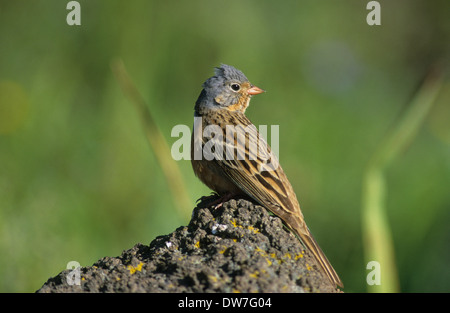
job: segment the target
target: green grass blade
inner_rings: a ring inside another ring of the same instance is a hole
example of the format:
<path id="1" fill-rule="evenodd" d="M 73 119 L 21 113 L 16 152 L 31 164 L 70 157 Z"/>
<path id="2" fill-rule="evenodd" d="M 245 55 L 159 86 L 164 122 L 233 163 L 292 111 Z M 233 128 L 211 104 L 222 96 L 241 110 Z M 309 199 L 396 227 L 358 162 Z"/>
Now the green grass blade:
<path id="1" fill-rule="evenodd" d="M 166 180 L 178 213 L 183 220 L 189 220 L 192 209 L 192 204 L 183 178 L 176 162 L 172 157 L 170 149 L 168 144 L 157 125 L 143 98 L 137 89 L 129 76 L 123 63 L 121 60 L 114 60 L 111 65 L 113 71 L 119 84 L 125 95 L 135 106 L 142 120 L 145 134 L 150 145 L 160 165 Z"/>
<path id="2" fill-rule="evenodd" d="M 362 229 L 364 241 L 364 250 L 366 262 L 375 261 L 379 263 L 381 278 L 380 283 L 368 287 L 369 292 L 399 292 L 400 288 L 395 260 L 394 246 L 391 231 L 387 217 L 385 201 L 388 190 L 385 177 L 385 172 L 387 168 L 414 138 L 433 104 L 443 83 L 443 77 L 437 72 L 433 72 L 427 77 L 406 111 L 400 118 L 393 130 L 385 139 L 374 154 L 370 161 L 363 178 L 362 213 Z"/>

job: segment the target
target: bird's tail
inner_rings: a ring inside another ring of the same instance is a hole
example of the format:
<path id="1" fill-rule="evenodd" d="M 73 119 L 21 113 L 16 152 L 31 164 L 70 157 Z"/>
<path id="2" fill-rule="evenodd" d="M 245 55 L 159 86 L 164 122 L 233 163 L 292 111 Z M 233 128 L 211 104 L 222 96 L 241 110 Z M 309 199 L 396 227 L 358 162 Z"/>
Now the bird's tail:
<path id="1" fill-rule="evenodd" d="M 311 251 L 321 267 L 324 272 L 332 283 L 339 287 L 343 288 L 343 284 L 341 280 L 336 272 L 315 240 L 310 231 L 306 227 L 307 233 L 298 232 L 301 240 L 306 247 Z"/>

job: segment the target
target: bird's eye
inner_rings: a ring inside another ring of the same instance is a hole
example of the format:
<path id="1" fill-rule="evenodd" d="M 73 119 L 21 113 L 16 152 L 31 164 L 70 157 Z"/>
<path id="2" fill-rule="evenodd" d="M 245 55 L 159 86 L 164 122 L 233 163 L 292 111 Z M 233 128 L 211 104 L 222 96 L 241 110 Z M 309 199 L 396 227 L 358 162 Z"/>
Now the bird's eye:
<path id="1" fill-rule="evenodd" d="M 235 83 L 231 84 L 231 89 L 234 91 L 238 91 L 240 89 L 240 85 L 238 84 Z"/>

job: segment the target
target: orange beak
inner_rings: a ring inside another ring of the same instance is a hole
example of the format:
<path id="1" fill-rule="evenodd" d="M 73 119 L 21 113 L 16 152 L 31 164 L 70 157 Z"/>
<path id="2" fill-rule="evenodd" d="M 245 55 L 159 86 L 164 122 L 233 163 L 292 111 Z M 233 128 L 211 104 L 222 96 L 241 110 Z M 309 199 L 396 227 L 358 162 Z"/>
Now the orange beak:
<path id="1" fill-rule="evenodd" d="M 264 92 L 266 91 L 260 88 L 255 86 L 251 86 L 251 88 L 247 91 L 249 95 L 254 95 L 259 94 Z"/>

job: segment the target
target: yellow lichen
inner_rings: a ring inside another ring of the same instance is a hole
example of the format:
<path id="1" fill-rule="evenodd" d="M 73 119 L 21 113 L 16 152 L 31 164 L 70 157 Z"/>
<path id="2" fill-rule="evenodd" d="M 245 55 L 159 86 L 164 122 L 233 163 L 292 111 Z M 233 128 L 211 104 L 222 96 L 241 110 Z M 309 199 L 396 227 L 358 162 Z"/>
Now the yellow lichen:
<path id="1" fill-rule="evenodd" d="M 251 231 L 256 234 L 257 233 L 259 233 L 259 229 L 252 227 L 254 226 L 249 226 L 247 229 Z"/>
<path id="2" fill-rule="evenodd" d="M 209 280 L 212 282 L 217 282 L 218 280 L 218 278 L 212 275 L 208 275 Z"/>
<path id="3" fill-rule="evenodd" d="M 260 248 L 259 247 L 258 245 L 255 250 L 256 252 L 265 253 L 265 251 Z"/>
<path id="4" fill-rule="evenodd" d="M 225 247 L 224 249 L 219 251 L 220 254 L 224 254 L 228 248 L 229 247 Z"/>
<path id="5" fill-rule="evenodd" d="M 134 274 L 137 271 L 141 271 L 142 269 L 143 263 L 141 262 L 135 267 L 131 265 L 127 265 L 129 266 L 127 267 L 130 272 L 130 274 Z"/>

